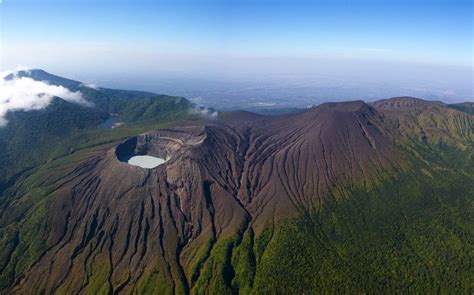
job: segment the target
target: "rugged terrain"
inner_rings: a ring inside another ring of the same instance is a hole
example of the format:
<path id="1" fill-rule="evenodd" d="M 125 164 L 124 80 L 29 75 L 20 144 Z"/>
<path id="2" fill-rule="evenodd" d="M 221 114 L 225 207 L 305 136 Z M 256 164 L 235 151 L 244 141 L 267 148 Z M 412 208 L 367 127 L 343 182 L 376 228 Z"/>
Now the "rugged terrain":
<path id="1" fill-rule="evenodd" d="M 402 97 L 367 104 L 361 101 L 321 104 L 302 113 L 268 117 L 245 112 L 224 113 L 219 120 L 188 121 L 88 148 L 47 163 L 20 177 L 4 191 L 4 198 L 10 200 L 1 213 L 2 243 L 1 249 L 2 289 L 7 293 L 181 293 L 294 293 L 326 291 L 342 292 L 421 291 L 472 291 L 472 271 L 474 192 L 474 116 L 465 110 L 440 103 Z M 154 169 L 144 169 L 121 162 L 122 156 L 131 154 L 171 157 L 169 161 Z"/>
<path id="2" fill-rule="evenodd" d="M 124 137 L 137 133 L 137 129 L 146 130 L 157 127 L 161 124 L 190 117 L 189 110 L 193 108 L 192 104 L 184 98 L 156 94 L 147 92 L 88 87 L 82 83 L 50 74 L 42 70 L 30 70 L 17 72 L 7 76 L 6 80 L 21 78 L 30 78 L 39 81 L 44 81 L 51 85 L 62 86 L 72 91 L 80 92 L 89 105 L 80 105 L 69 102 L 59 97 L 55 97 L 47 107 L 38 110 L 9 112 L 7 116 L 8 124 L 0 129 L 0 189 L 8 179 L 50 159 L 65 155 L 98 138 L 111 137 Z M 103 130 L 98 130 L 97 126 L 109 118 L 112 114 L 120 117 L 125 126 L 113 134 Z"/>
<path id="3" fill-rule="evenodd" d="M 58 99 L 44 111 L 10 114 L 11 125 L 3 130 L 6 149 L 2 179 L 0 215 L 0 289 L 4 293 L 84 293 L 182 293 L 302 293 L 323 291 L 380 293 L 385 291 L 472 291 L 472 270 L 474 195 L 474 117 L 468 104 L 451 105 L 408 97 L 399 97 L 367 104 L 361 101 L 322 104 L 304 112 L 277 116 L 264 116 L 246 112 L 221 113 L 219 119 L 191 118 L 188 113 L 189 103 L 184 99 L 137 92 L 87 88 L 80 83 L 34 70 L 29 76 L 81 91 L 94 105 L 94 109 L 83 109 Z M 148 155 L 171 160 L 151 170 L 129 165 L 124 161 L 132 155 Z M 16 152 L 28 150 L 20 143 L 30 142 L 39 149 L 43 160 L 23 165 L 10 165 L 10 161 L 24 159 Z M 95 125 L 111 113 L 118 113 L 127 124 L 112 131 L 95 130 Z"/>

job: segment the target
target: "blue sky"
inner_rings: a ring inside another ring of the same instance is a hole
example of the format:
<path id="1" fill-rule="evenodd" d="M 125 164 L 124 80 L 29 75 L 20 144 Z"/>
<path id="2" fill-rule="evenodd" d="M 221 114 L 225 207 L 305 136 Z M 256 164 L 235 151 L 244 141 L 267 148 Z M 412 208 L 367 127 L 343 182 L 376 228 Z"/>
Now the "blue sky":
<path id="1" fill-rule="evenodd" d="M 161 73 L 174 72 L 192 75 L 217 75 L 232 72 L 257 76 L 272 71 L 290 74 L 323 74 L 328 71 L 336 75 L 344 72 L 356 76 L 361 64 L 373 68 L 395 65 L 403 72 L 403 66 L 418 65 L 428 71 L 434 67 L 466 75 L 465 80 L 472 80 L 473 52 L 473 1 L 456 0 L 406 1 L 381 0 L 377 1 L 202 1 L 135 1 L 108 0 L 62 1 L 4 0 L 1 6 L 1 68 L 11 68 L 20 65 L 43 68 L 60 73 L 99 73 L 103 75 L 121 72 L 137 73 L 142 72 Z M 372 76 L 384 74 L 377 70 Z"/>

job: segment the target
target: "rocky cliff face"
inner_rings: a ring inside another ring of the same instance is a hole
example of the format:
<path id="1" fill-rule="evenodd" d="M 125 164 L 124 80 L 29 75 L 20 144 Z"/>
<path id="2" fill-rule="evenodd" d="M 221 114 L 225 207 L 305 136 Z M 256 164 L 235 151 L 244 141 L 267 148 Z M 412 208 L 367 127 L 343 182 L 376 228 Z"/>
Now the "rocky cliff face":
<path id="1" fill-rule="evenodd" d="M 19 293 L 34 293 L 41 290 L 47 293 L 89 293 L 98 291 L 128 294 L 142 289 L 151 282 L 159 288 L 178 293 L 199 292 L 199 286 L 206 285 L 222 272 L 232 277 L 233 269 L 227 265 L 207 277 L 208 268 L 218 267 L 218 262 L 208 265 L 218 244 L 235 235 L 258 234 L 266 227 L 274 225 L 293 216 L 317 212 L 326 198 L 350 198 L 350 192 L 357 187 L 368 187 L 391 177 L 408 167 L 407 160 L 397 144 L 397 138 L 408 132 L 396 118 L 410 124 L 408 111 L 395 117 L 394 113 L 409 107 L 407 101 L 369 105 L 360 101 L 344 103 L 329 103 L 310 109 L 306 113 L 274 117 L 265 117 L 239 113 L 229 116 L 224 120 L 189 126 L 180 126 L 144 134 L 128 140 L 119 145 L 93 154 L 79 164 L 71 167 L 55 185 L 48 212 L 48 232 L 40 233 L 46 240 L 47 249 L 15 284 L 13 291 Z M 126 164 L 120 159 L 132 155 L 149 155 L 170 158 L 168 162 L 153 169 L 145 169 Z M 422 128 L 428 135 L 433 133 L 433 128 Z M 472 117 L 469 117 L 470 131 L 472 137 Z M 435 125 L 440 131 L 444 126 Z"/>

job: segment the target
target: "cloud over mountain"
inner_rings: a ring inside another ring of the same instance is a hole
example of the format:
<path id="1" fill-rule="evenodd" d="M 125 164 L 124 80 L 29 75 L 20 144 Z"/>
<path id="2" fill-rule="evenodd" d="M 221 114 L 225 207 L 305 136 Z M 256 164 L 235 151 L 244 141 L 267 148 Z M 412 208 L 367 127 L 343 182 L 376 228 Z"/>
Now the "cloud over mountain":
<path id="1" fill-rule="evenodd" d="M 0 127 L 4 126 L 8 123 L 6 118 L 7 112 L 18 111 L 27 111 L 43 109 L 48 106 L 54 97 L 59 97 L 69 102 L 85 105 L 89 104 L 83 97 L 80 91 L 73 92 L 62 86 L 51 85 L 44 81 L 37 81 L 27 77 L 19 77 L 15 75 L 10 79 L 5 78 L 13 71 L 1 72 L 0 85 Z"/>

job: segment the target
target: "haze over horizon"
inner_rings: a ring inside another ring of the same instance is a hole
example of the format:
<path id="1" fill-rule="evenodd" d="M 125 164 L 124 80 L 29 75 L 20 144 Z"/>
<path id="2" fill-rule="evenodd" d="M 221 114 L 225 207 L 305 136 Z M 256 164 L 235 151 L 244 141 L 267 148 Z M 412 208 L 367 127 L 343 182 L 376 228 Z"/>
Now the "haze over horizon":
<path id="1" fill-rule="evenodd" d="M 0 70 L 12 69 L 19 65 L 43 69 L 54 74 L 106 87 L 129 88 L 189 97 L 193 101 L 221 108 L 246 107 L 269 105 L 278 107 L 299 106 L 330 100 L 373 99 L 402 95 L 409 95 L 452 102 L 459 101 L 474 101 L 473 86 L 472 14 L 473 6 L 471 1 L 264 1 L 256 3 L 249 1 L 205 1 L 198 4 L 191 1 L 54 1 L 4 0 L 0 7 L 1 58 Z"/>

